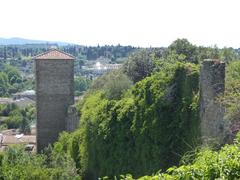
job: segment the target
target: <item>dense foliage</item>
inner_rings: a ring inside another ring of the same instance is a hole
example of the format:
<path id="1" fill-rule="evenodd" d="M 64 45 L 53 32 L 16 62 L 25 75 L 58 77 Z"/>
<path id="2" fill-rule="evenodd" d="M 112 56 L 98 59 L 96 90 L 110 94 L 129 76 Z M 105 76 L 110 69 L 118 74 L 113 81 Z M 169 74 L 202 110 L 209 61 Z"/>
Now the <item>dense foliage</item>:
<path id="1" fill-rule="evenodd" d="M 218 151 L 211 150 L 206 148 L 200 150 L 195 156 L 197 157 L 190 163 L 185 163 L 178 167 L 172 167 L 168 169 L 165 173 L 160 172 L 155 175 L 149 176 L 143 176 L 137 180 L 193 180 L 198 179 L 205 180 L 226 179 L 233 180 L 240 179 L 240 134 L 239 133 L 233 145 L 226 145 Z M 117 178 L 114 179 L 129 180 L 134 180 L 133 175 L 122 175 Z M 101 180 L 107 180 L 111 178 L 105 177 Z"/>
<path id="2" fill-rule="evenodd" d="M 113 71 L 106 74 L 96 79 L 93 83 L 89 90 L 88 94 L 93 93 L 96 91 L 104 91 L 106 98 L 111 99 L 120 99 L 124 93 L 125 92 L 132 87 L 133 83 L 132 82 L 126 75 L 121 72 L 121 70 L 116 70 L 118 71 Z"/>
<path id="3" fill-rule="evenodd" d="M 233 138 L 240 129 L 240 107 L 239 103 L 240 99 L 240 62 L 239 60 L 237 61 L 233 61 L 228 64 L 226 70 L 225 89 L 225 91 L 224 96 L 219 98 L 221 103 L 225 106 L 225 118 L 228 122 L 229 121 L 230 126 L 230 130 L 232 134 Z"/>
<path id="4" fill-rule="evenodd" d="M 226 93 L 220 100 L 226 107 L 226 117 L 233 122 L 239 123 L 239 96 L 240 62 L 231 60 L 239 58 L 239 52 L 231 48 L 199 47 L 192 44 L 185 39 L 178 39 L 167 48 L 156 48 L 144 49 L 131 55 L 121 70 L 111 72 L 97 79 L 90 86 L 90 80 L 80 76 L 75 77 L 75 91 L 78 96 L 88 89 L 78 106 L 81 116 L 79 129 L 72 133 L 63 133 L 55 144 L 53 150 L 48 150 L 46 154 L 39 155 L 27 154 L 23 151 L 14 152 L 13 148 L 2 155 L 2 164 L 0 174 L 3 178 L 16 177 L 20 179 L 28 179 L 27 173 L 30 179 L 73 179 L 79 175 L 84 179 L 96 179 L 100 177 L 109 176 L 102 179 L 112 179 L 122 174 L 133 174 L 119 178 L 132 180 L 134 178 L 160 171 L 157 175 L 145 176 L 139 179 L 239 179 L 240 165 L 240 158 L 239 136 L 234 145 L 226 145 L 219 152 L 208 149 L 198 150 L 199 140 L 199 64 L 205 58 L 221 58 L 227 62 Z M 109 58 L 114 62 L 115 58 L 110 47 L 93 47 L 88 50 L 82 47 L 67 46 L 65 51 L 78 57 L 79 69 L 83 64 L 84 59 L 88 58 L 92 60 L 101 56 Z M 22 127 L 26 121 L 27 114 L 31 114 L 32 110 L 18 110 L 0 106 L 1 113 L 10 117 L 5 121 L 9 127 L 18 123 L 17 127 Z M 17 78 L 9 78 L 7 70 L 0 81 L 9 84 Z M 119 57 L 125 56 L 124 47 L 119 46 L 122 55 L 115 55 Z M 11 158 L 14 153 L 19 159 Z M 174 166 L 181 164 L 178 168 Z M 26 166 L 27 170 L 21 167 Z M 81 52 L 90 53 L 88 55 Z M 16 160 L 16 164 L 11 163 Z"/>
<path id="5" fill-rule="evenodd" d="M 196 153 L 196 157 L 192 162 L 188 163 L 184 163 L 178 167 L 174 166 L 170 168 L 164 172 L 159 171 L 156 175 L 148 176 L 144 176 L 137 179 L 140 180 L 172 180 L 187 179 L 191 180 L 198 179 L 206 180 L 223 179 L 230 179 L 232 180 L 240 178 L 240 132 L 232 145 L 228 145 L 228 144 L 223 147 L 218 151 L 211 150 L 207 148 L 204 148 L 197 152 Z M 129 180 L 134 180 L 133 175 L 127 174 L 129 175 L 120 175 L 114 179 Z M 101 180 L 107 180 L 112 179 L 108 177 L 105 177 Z"/>
<path id="6" fill-rule="evenodd" d="M 0 104 L 0 120 L 1 118 L 5 119 L 1 121 L 0 124 L 0 130 L 5 129 L 11 129 L 16 128 L 14 129 L 19 129 L 21 133 L 30 133 L 30 129 L 31 125 L 36 123 L 36 110 L 34 106 L 30 106 L 26 107 L 23 109 L 21 109 L 14 104 Z"/>
<path id="7" fill-rule="evenodd" d="M 24 151 L 24 148 L 20 146 L 12 146 L 5 152 L 0 154 L 0 179 L 15 180 L 34 180 L 32 179 L 39 180 L 54 180 L 59 179 L 66 180 L 79 179 L 81 178 L 77 175 L 75 166 L 71 159 L 64 154 L 60 155 L 56 155 L 52 153 L 48 154 L 40 154 L 42 155 L 32 154 Z"/>
<path id="8" fill-rule="evenodd" d="M 177 165 L 184 154 L 189 151 L 194 151 L 195 147 L 199 145 L 199 118 L 198 81 L 199 77 L 198 70 L 198 65 L 190 64 L 189 61 L 197 64 L 206 58 L 222 58 L 231 63 L 231 60 L 239 56 L 229 48 L 219 49 L 216 47 L 212 48 L 198 47 L 190 43 L 185 39 L 178 39 L 165 50 L 161 51 L 143 50 L 131 55 L 123 67 L 123 71 L 135 84 L 130 90 L 128 85 L 123 91 L 119 91 L 117 98 L 112 98 L 108 95 L 109 89 L 118 89 L 122 83 L 120 79 L 113 78 L 114 72 L 102 77 L 95 81 L 79 107 L 81 116 L 80 127 L 77 131 L 71 134 L 66 133 L 62 135 L 56 146 L 71 156 L 74 160 L 81 176 L 86 179 L 93 179 L 106 175 L 112 178 L 115 175 L 130 173 L 135 177 L 156 172 L 160 169 L 166 169 L 173 165 Z M 113 88 L 106 84 L 116 84 L 118 88 Z"/>
<path id="9" fill-rule="evenodd" d="M 127 74 L 130 79 L 135 83 L 143 79 L 151 74 L 153 70 L 154 66 L 152 59 L 154 54 L 150 51 L 145 50 L 141 50 L 141 51 L 135 53 L 130 56 L 129 55 L 128 61 L 125 62 L 123 69 L 124 73 Z"/>
<path id="10" fill-rule="evenodd" d="M 199 64 L 205 59 L 220 59 L 228 63 L 236 59 L 240 59 L 240 55 L 239 51 L 232 48 L 224 48 L 220 49 L 216 46 L 212 47 L 207 47 L 197 46 L 192 44 L 186 39 L 177 39 L 167 48 L 153 48 L 141 49 L 133 53 L 129 56 L 127 61 L 124 63 L 123 68 L 124 73 L 134 82 L 137 82 L 141 80 L 150 75 L 157 70 L 158 71 L 161 69 L 155 69 L 161 67 L 160 63 L 161 64 L 169 63 L 184 62 L 184 63 L 188 62 L 192 63 Z"/>
<path id="11" fill-rule="evenodd" d="M 97 91 L 87 97 L 81 111 L 81 120 L 80 129 L 70 135 L 65 133 L 60 139 L 56 146 L 67 152 L 71 155 L 80 171 L 81 175 L 87 179 L 94 179 L 106 175 L 112 176 L 131 172 L 135 176 L 139 176 L 145 174 L 149 174 L 162 168 L 166 168 L 173 164 L 177 164 L 182 154 L 192 148 L 197 144 L 198 122 L 198 98 L 197 94 L 198 90 L 198 70 L 197 66 L 190 64 L 178 64 L 166 65 L 163 70 L 137 83 L 130 91 L 126 92 L 124 97 L 119 100 L 109 100 L 104 91 Z"/>
<path id="12" fill-rule="evenodd" d="M 91 80 L 81 76 L 75 76 L 74 79 L 74 85 L 75 95 L 78 95 L 76 96 L 80 95 L 88 89 L 91 84 Z"/>
<path id="13" fill-rule="evenodd" d="M 19 71 L 14 67 L 6 64 L 1 64 L 0 62 L 0 71 L 1 69 L 0 76 L 0 97 L 4 96 L 8 96 L 19 91 L 34 87 L 33 86 L 33 82 L 28 80 L 25 78 L 23 78 Z"/>
<path id="14" fill-rule="evenodd" d="M 14 68 L 10 66 L 4 65 L 0 74 L 0 96 L 6 96 L 17 91 L 19 87 L 19 85 L 22 81 L 22 79 L 18 71 Z"/>
<path id="15" fill-rule="evenodd" d="M 137 49 L 131 46 L 123 46 L 119 45 L 115 46 L 106 46 L 108 45 L 102 46 L 87 46 L 73 45 L 69 45 L 67 46 L 63 46 L 59 47 L 64 51 L 77 57 L 82 56 L 89 60 L 95 60 L 100 57 L 104 57 L 114 61 L 118 58 L 128 57 L 129 53 Z M 9 58 L 14 59 L 20 59 L 24 57 L 31 57 L 43 52 L 47 50 L 51 44 L 30 44 L 28 45 L 14 45 L 0 46 L 0 59 L 5 59 Z"/>

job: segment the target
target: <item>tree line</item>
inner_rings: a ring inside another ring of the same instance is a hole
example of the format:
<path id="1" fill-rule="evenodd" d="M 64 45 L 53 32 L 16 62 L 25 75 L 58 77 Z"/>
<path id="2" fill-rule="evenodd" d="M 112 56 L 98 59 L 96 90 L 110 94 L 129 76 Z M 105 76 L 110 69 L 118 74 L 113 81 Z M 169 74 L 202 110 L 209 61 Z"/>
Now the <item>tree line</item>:
<path id="1" fill-rule="evenodd" d="M 70 45 L 66 46 L 59 46 L 59 49 L 63 50 L 63 51 L 73 55 L 74 56 L 80 58 L 84 58 L 84 60 L 95 60 L 100 57 L 103 57 L 108 59 L 113 62 L 114 62 L 119 58 L 127 57 L 127 56 L 137 48 L 130 46 L 123 46 L 119 45 L 115 46 L 111 45 L 99 46 L 87 46 L 73 45 Z M 6 60 L 7 59 L 22 59 L 26 57 L 32 57 L 47 50 L 52 46 L 58 46 L 55 44 L 33 44 L 31 45 L 16 45 L 0 46 L 0 59 Z"/>

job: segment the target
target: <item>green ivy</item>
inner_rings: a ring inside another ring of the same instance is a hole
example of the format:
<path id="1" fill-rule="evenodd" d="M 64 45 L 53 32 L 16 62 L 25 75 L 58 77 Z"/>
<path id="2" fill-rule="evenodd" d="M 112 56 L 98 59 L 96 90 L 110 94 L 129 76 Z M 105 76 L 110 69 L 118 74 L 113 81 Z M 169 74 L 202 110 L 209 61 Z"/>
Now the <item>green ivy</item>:
<path id="1" fill-rule="evenodd" d="M 199 121 L 198 112 L 198 80 L 199 74 L 197 65 L 189 64 L 176 63 L 165 65 L 162 70 L 139 82 L 119 100 L 111 100 L 107 99 L 104 91 L 97 91 L 88 95 L 85 99 L 81 109 L 81 115 L 80 128 L 75 132 L 71 134 L 63 134 L 58 143 L 58 147 L 72 156 L 82 177 L 86 179 L 95 179 L 106 175 L 110 177 L 117 175 L 130 173 L 137 177 L 167 168 L 178 163 L 182 155 L 189 150 L 194 149 L 198 142 L 198 125 Z"/>
<path id="2" fill-rule="evenodd" d="M 157 173 L 156 175 L 140 177 L 138 180 L 160 180 L 158 179 L 165 180 L 210 180 L 221 179 L 235 180 L 240 179 L 240 132 L 235 140 L 235 143 L 230 145 L 226 145 L 218 151 L 214 151 L 209 149 L 203 149 L 197 154 L 196 158 L 193 163 L 189 164 L 185 164 L 179 167 L 172 167 L 168 169 L 165 173 Z M 122 175 L 118 178 L 114 179 L 127 180 L 134 180 L 133 176 L 128 174 L 129 175 Z M 109 180 L 108 176 L 101 179 Z"/>

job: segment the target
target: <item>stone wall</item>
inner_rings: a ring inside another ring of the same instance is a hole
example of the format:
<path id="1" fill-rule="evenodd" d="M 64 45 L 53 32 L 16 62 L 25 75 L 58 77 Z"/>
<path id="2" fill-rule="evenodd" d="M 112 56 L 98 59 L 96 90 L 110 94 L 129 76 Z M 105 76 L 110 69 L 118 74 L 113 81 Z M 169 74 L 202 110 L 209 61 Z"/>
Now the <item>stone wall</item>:
<path id="1" fill-rule="evenodd" d="M 68 107 L 68 110 L 66 120 L 66 129 L 68 132 L 72 132 L 77 128 L 78 128 L 79 123 L 79 119 L 80 117 L 77 110 L 75 105 L 72 105 Z"/>
<path id="2" fill-rule="evenodd" d="M 54 143 L 57 139 L 60 132 L 66 130 L 66 119 L 67 115 L 68 107 L 74 103 L 74 76 L 73 72 L 74 60 L 52 60 L 54 59 L 46 60 L 47 59 L 41 60 L 37 59 L 39 60 L 35 60 L 36 70 L 36 79 L 37 115 L 37 151 L 40 152 L 46 147 L 50 144 Z"/>
<path id="3" fill-rule="evenodd" d="M 225 85 L 225 63 L 218 60 L 204 60 L 201 67 L 200 72 L 200 117 L 201 121 L 200 125 L 203 144 L 215 143 L 220 144 L 223 142 L 225 136 L 226 130 L 226 126 L 224 120 L 224 109 L 216 98 L 224 92 Z"/>

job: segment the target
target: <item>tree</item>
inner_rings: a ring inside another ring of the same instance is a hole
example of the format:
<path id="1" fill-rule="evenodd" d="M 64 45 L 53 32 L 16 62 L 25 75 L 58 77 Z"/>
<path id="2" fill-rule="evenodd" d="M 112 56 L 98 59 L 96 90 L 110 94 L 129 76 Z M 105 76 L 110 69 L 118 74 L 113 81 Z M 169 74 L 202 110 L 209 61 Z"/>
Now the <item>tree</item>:
<path id="1" fill-rule="evenodd" d="M 76 76 L 74 79 L 74 84 L 75 94 L 78 95 L 79 95 L 88 89 L 91 83 L 92 82 L 88 79 L 84 77 L 80 76 Z"/>
<path id="2" fill-rule="evenodd" d="M 8 129 L 15 129 L 19 128 L 23 120 L 23 115 L 22 115 L 20 110 L 18 108 L 10 112 L 8 117 L 5 122 L 7 125 Z"/>
<path id="3" fill-rule="evenodd" d="M 36 122 L 36 110 L 34 106 L 30 106 L 28 107 L 27 107 L 21 110 L 22 117 L 23 115 L 22 121 L 20 125 L 20 131 L 25 134 L 30 133 L 31 129 L 31 124 L 34 122 Z"/>
<path id="4" fill-rule="evenodd" d="M 193 45 L 186 39 L 178 39 L 174 41 L 168 48 L 168 53 L 172 51 L 173 51 L 177 54 L 180 55 L 184 55 L 185 57 L 185 61 L 189 62 L 196 63 L 198 62 L 196 54 L 197 47 Z"/>
<path id="5" fill-rule="evenodd" d="M 239 59 L 238 58 L 237 54 L 233 48 L 228 48 L 224 47 L 220 52 L 220 59 L 226 61 L 224 62 L 229 62 L 235 60 Z"/>
<path id="6" fill-rule="evenodd" d="M 8 78 L 10 84 L 12 85 L 16 83 L 20 83 L 22 82 L 22 78 L 18 70 L 12 66 L 8 65 L 5 65 L 4 70 L 5 73 L 7 74 Z"/>
<path id="7" fill-rule="evenodd" d="M 103 88 L 108 99 L 120 99 L 123 93 L 129 89 L 132 85 L 132 83 L 126 75 L 122 73 L 113 72 L 110 76 L 108 81 L 105 83 L 104 88 Z"/>
<path id="8" fill-rule="evenodd" d="M 126 63 L 124 64 L 123 68 L 123 72 L 135 83 L 143 79 L 151 74 L 153 70 L 153 54 L 149 51 L 145 50 L 141 50 L 131 55 L 130 56 Z"/>
<path id="9" fill-rule="evenodd" d="M 96 79 L 93 83 L 90 89 L 90 90 L 94 91 L 98 91 L 99 90 L 104 91 L 105 96 L 109 99 L 120 99 L 122 94 L 127 90 L 131 88 L 133 83 L 132 82 L 121 70 L 116 70 L 111 72 L 110 72 Z"/>
<path id="10" fill-rule="evenodd" d="M 177 54 L 183 54 L 187 56 L 187 55 L 191 55 L 193 50 L 196 48 L 188 41 L 189 40 L 182 38 L 184 39 L 178 39 L 173 42 L 168 48 L 171 50 L 176 51 Z"/>
<path id="11" fill-rule="evenodd" d="M 2 72 L 0 72 L 0 96 L 4 96 L 8 95 L 8 90 L 9 86 L 8 82 L 8 78 L 6 74 Z"/>

